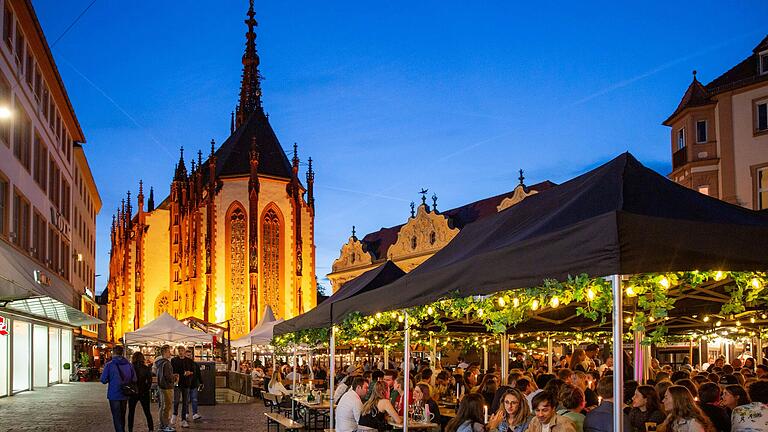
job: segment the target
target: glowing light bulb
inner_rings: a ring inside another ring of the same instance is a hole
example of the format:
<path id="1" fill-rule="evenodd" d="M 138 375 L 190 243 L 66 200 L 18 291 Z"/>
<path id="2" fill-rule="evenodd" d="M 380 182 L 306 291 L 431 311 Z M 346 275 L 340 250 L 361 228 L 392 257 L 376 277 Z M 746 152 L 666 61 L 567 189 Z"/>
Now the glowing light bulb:
<path id="1" fill-rule="evenodd" d="M 630 324 L 632 320 L 631 317 L 627 317 L 626 319 L 625 317 L 625 322 L 629 324 L 629 322 Z"/>
<path id="2" fill-rule="evenodd" d="M 404 317 L 401 315 L 399 316 L 398 317 L 398 322 L 402 323 L 404 321 Z"/>
<path id="3" fill-rule="evenodd" d="M 435 312 L 434 311 L 433 307 L 429 306 L 427 309 L 427 313 L 430 315 L 431 315 Z"/>
<path id="4" fill-rule="evenodd" d="M 478 309 L 477 313 L 479 317 L 483 316 L 484 312 L 483 309 Z"/>
<path id="5" fill-rule="evenodd" d="M 704 322 L 708 322 L 710 319 L 710 317 L 709 316 L 705 316 L 703 319 Z"/>
<path id="6" fill-rule="evenodd" d="M 513 306 L 515 307 L 519 307 L 520 303 L 520 302 L 519 298 L 515 297 L 514 299 L 513 297 Z"/>
<path id="7" fill-rule="evenodd" d="M 536 310 L 539 308 L 539 303 L 538 299 L 534 299 L 531 304 L 531 310 L 535 311 Z"/>
<path id="8" fill-rule="evenodd" d="M 735 323 L 737 327 L 742 325 L 741 324 L 741 323 L 738 319 Z"/>
<path id="9" fill-rule="evenodd" d="M 750 320 L 751 323 L 755 323 L 756 321 L 754 317 L 751 317 Z"/>
<path id="10" fill-rule="evenodd" d="M 722 321 L 718 320 L 715 324 L 716 326 L 720 326 L 722 325 Z"/>
<path id="11" fill-rule="evenodd" d="M 717 271 L 714 276 L 714 280 L 717 281 L 723 280 L 725 277 L 725 273 L 722 271 Z"/>
<path id="12" fill-rule="evenodd" d="M 655 320 L 655 317 L 651 316 L 649 319 L 650 322 L 655 322 L 656 318 Z"/>
<path id="13" fill-rule="evenodd" d="M 377 312 L 375 315 L 376 319 L 380 319 L 382 315 L 380 312 Z"/>
<path id="14" fill-rule="evenodd" d="M 628 297 L 635 297 L 637 294 L 633 286 L 628 286 L 625 291 L 625 292 Z"/>
<path id="15" fill-rule="evenodd" d="M 550 302 L 550 306 L 553 308 L 557 308 L 559 306 L 560 302 L 558 297 L 557 296 L 553 296 Z"/>
<path id="16" fill-rule="evenodd" d="M 752 278 L 754 279 L 751 279 L 751 284 L 754 289 L 759 290 L 762 288 L 762 284 L 760 280 L 756 278 Z"/>
<path id="17" fill-rule="evenodd" d="M 594 299 L 596 295 L 593 289 L 589 287 L 586 293 L 588 300 L 590 301 L 594 300 Z"/>
<path id="18" fill-rule="evenodd" d="M 659 283 L 664 289 L 669 289 L 670 285 L 670 284 L 669 280 L 665 277 L 662 277 Z"/>
<path id="19" fill-rule="evenodd" d="M 767 317 L 768 316 L 764 313 L 761 314 L 761 319 L 766 319 Z"/>
<path id="20" fill-rule="evenodd" d="M 505 305 L 505 301 L 503 297 L 499 297 L 498 300 L 498 304 L 500 307 L 504 307 Z"/>

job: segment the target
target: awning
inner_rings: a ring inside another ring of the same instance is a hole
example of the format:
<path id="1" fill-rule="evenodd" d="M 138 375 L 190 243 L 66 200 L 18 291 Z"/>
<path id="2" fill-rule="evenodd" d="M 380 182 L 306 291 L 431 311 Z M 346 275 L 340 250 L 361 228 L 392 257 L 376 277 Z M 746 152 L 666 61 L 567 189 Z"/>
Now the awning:
<path id="1" fill-rule="evenodd" d="M 60 301 L 68 301 L 72 298 L 73 286 L 66 281 L 29 257 L 25 256 L 4 242 L 0 242 L 0 301 L 15 300 L 40 296 L 47 296 Z"/>
<path id="2" fill-rule="evenodd" d="M 19 312 L 45 319 L 59 322 L 68 325 L 76 327 L 103 323 L 103 321 L 70 306 L 60 302 L 50 297 L 40 296 L 36 297 L 16 300 L 7 303 L 4 308 L 0 308 L 0 311 L 6 309 L 12 312 Z"/>

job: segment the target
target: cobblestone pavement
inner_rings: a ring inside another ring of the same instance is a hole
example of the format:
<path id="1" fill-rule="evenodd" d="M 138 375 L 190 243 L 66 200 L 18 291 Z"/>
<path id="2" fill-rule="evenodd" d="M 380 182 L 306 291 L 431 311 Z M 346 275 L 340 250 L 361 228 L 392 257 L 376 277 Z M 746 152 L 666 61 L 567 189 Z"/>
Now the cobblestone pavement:
<path id="1" fill-rule="evenodd" d="M 106 386 L 96 382 L 60 384 L 44 389 L 21 393 L 11 397 L 0 398 L 0 431 L 112 431 L 113 429 L 108 403 L 106 399 Z M 260 400 L 255 402 L 232 404 L 218 404 L 214 406 L 200 406 L 199 410 L 204 419 L 190 423 L 190 428 L 183 429 L 177 426 L 177 431 L 237 431 L 244 430 L 260 432 L 266 430 L 265 407 Z M 138 404 L 134 431 L 143 432 L 148 430 L 143 413 Z M 152 413 L 156 429 L 158 424 L 158 406 L 152 403 Z"/>

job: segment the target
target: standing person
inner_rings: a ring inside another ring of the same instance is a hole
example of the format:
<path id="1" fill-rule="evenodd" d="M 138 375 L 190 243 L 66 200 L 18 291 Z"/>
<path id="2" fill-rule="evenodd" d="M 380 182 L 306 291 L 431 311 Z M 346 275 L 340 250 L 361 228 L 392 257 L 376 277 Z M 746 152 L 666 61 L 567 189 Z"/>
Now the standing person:
<path id="1" fill-rule="evenodd" d="M 632 399 L 631 409 L 629 414 L 630 424 L 632 428 L 632 432 L 646 432 L 649 426 L 655 427 L 664 421 L 665 415 L 661 408 L 661 404 L 655 388 L 647 385 L 642 385 L 637 387 Z"/>
<path id="2" fill-rule="evenodd" d="M 178 406 L 180 401 L 182 403 L 181 418 L 181 427 L 189 427 L 188 418 L 189 390 L 194 372 L 194 366 L 192 361 L 186 357 L 186 347 L 180 345 L 176 347 L 177 355 L 171 361 L 173 372 L 177 377 L 176 387 L 174 388 L 173 407 L 173 414 L 171 418 L 171 423 L 175 424 L 178 414 Z"/>
<path id="3" fill-rule="evenodd" d="M 715 428 L 709 419 L 696 404 L 691 393 L 686 387 L 677 385 L 672 385 L 667 390 L 664 398 L 662 402 L 665 410 L 668 414 L 666 419 L 660 426 L 660 430 L 671 432 L 714 432 Z"/>
<path id="4" fill-rule="evenodd" d="M 154 431 L 154 424 L 150 406 L 150 392 L 152 381 L 152 371 L 150 367 L 146 365 L 146 361 L 144 355 L 139 351 L 132 354 L 131 362 L 137 377 L 137 384 L 138 394 L 129 398 L 128 409 L 128 431 L 133 432 L 134 420 L 137 403 L 140 402 L 150 431 Z"/>
<path id="5" fill-rule="evenodd" d="M 160 430 L 166 432 L 173 432 L 174 430 L 171 426 L 170 416 L 175 379 L 171 362 L 171 347 L 168 345 L 163 345 L 160 350 L 161 354 L 159 358 L 155 360 L 152 370 L 157 377 L 159 393 L 160 413 Z"/>
<path id="6" fill-rule="evenodd" d="M 358 423 L 360 419 L 363 406 L 361 398 L 368 393 L 369 385 L 367 380 L 359 376 L 357 376 L 352 379 L 351 385 L 352 391 L 348 391 L 341 397 L 336 408 L 335 415 L 335 429 L 339 432 L 355 432 L 358 428 Z"/>
<path id="7" fill-rule="evenodd" d="M 486 426 L 487 431 L 508 432 L 525 432 L 532 418 L 530 409 L 523 393 L 517 389 L 507 388 L 504 392 L 501 398 L 502 402 L 497 412 L 489 418 L 489 422 Z"/>
<path id="8" fill-rule="evenodd" d="M 112 358 L 105 366 L 101 376 L 101 382 L 108 385 L 107 392 L 113 423 L 116 432 L 125 432 L 125 420 L 127 404 L 129 397 L 123 394 L 122 385 L 137 382 L 136 373 L 128 360 L 123 357 L 124 351 L 124 347 L 117 345 L 112 350 Z"/>
<path id="9" fill-rule="evenodd" d="M 194 361 L 194 352 L 188 348 L 186 351 L 186 357 L 190 360 L 193 367 L 193 375 L 191 375 L 191 379 L 189 391 L 189 396 L 192 413 L 192 420 L 199 420 L 203 417 L 198 413 L 198 399 L 199 391 L 202 385 L 202 379 L 200 365 Z"/>
<path id="10" fill-rule="evenodd" d="M 574 350 L 574 351 L 571 357 L 569 368 L 572 371 L 577 371 L 586 372 L 587 368 L 585 367 L 585 363 L 589 363 L 588 362 L 584 349 L 578 348 Z"/>
<path id="11" fill-rule="evenodd" d="M 569 419 L 556 413 L 558 403 L 556 395 L 546 390 L 537 394 L 532 401 L 535 416 L 531 421 L 527 431 L 530 432 L 541 432 L 545 431 L 554 432 L 576 432 L 575 424 Z"/>
<path id="12" fill-rule="evenodd" d="M 585 353 L 587 358 L 584 364 L 586 371 L 596 370 L 599 365 L 600 361 L 598 356 L 599 352 L 599 345 L 593 343 L 586 346 Z"/>

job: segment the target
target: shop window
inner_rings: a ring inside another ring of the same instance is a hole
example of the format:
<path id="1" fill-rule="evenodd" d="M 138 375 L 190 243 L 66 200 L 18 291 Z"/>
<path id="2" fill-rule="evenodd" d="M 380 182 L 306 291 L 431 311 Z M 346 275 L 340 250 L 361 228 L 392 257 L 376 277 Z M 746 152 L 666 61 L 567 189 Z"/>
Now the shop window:
<path id="1" fill-rule="evenodd" d="M 48 353 L 48 329 L 46 326 L 38 325 L 33 325 L 33 350 L 34 354 L 33 359 L 33 383 L 34 387 L 47 387 L 48 385 L 49 368 L 48 363 L 49 358 Z"/>
<path id="2" fill-rule="evenodd" d="M 7 396 L 8 380 L 8 374 L 10 369 L 8 364 L 9 360 L 9 353 L 10 337 L 9 332 L 13 330 L 9 328 L 9 318 L 4 316 L 0 316 L 0 393 L 0 397 Z"/>
<path id="3" fill-rule="evenodd" d="M 32 358 L 31 354 L 32 350 L 31 325 L 27 322 L 14 320 L 13 325 L 13 357 L 12 361 L 13 365 L 12 388 L 13 393 L 31 389 L 31 367 L 30 363 Z"/>
<path id="4" fill-rule="evenodd" d="M 49 349 L 48 368 L 48 383 L 58 383 L 61 379 L 61 372 L 62 368 L 60 354 L 61 356 L 60 343 L 60 329 L 52 327 L 48 329 L 48 345 Z"/>

